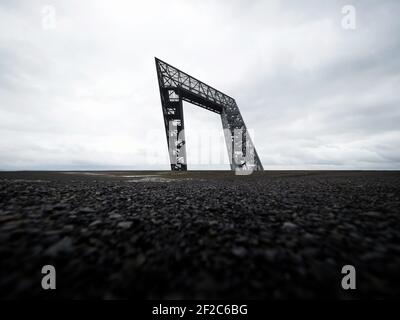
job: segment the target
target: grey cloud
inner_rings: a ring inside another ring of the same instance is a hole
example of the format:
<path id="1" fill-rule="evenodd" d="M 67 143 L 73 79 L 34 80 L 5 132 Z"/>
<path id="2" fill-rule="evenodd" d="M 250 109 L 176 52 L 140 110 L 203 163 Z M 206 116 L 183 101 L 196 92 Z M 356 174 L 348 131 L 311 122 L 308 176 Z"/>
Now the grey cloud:
<path id="1" fill-rule="evenodd" d="M 57 27 L 53 30 L 44 30 L 41 25 L 43 3 L 39 1 L 2 2 L 0 6 L 0 110 L 0 169 L 168 168 L 166 144 L 153 57 L 158 56 L 234 97 L 238 102 L 247 125 L 254 130 L 256 146 L 266 168 L 391 169 L 400 169 L 400 116 L 398 88 L 400 80 L 399 36 L 400 22 L 397 16 L 400 6 L 399 1 L 350 1 L 357 9 L 358 25 L 355 31 L 345 31 L 340 27 L 342 1 L 203 1 L 153 1 L 141 4 L 137 2 L 73 1 L 56 3 Z M 218 119 L 186 107 L 187 120 L 191 126 L 205 130 L 219 129 Z M 154 153 L 158 163 L 149 163 L 143 155 Z M 194 142 L 195 128 L 188 128 L 188 143 Z"/>

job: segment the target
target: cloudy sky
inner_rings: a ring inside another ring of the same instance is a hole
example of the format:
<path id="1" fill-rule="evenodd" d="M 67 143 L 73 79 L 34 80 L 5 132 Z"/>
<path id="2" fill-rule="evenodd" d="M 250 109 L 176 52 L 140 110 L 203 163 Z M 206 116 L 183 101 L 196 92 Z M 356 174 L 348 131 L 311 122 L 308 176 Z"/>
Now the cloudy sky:
<path id="1" fill-rule="evenodd" d="M 169 163 L 154 61 L 156 56 L 226 93 L 236 99 L 248 128 L 252 129 L 255 145 L 265 169 L 400 169 L 400 1 L 371 0 L 315 1 L 234 0 L 107 1 L 99 0 L 9 1 L 1 0 L 0 5 L 0 170 L 47 169 L 169 169 Z M 189 169 L 229 168 L 222 136 L 222 128 L 219 116 L 189 104 L 184 104 Z M 353 23 L 351 11 L 342 11 L 345 5 L 354 6 L 356 19 Z"/>

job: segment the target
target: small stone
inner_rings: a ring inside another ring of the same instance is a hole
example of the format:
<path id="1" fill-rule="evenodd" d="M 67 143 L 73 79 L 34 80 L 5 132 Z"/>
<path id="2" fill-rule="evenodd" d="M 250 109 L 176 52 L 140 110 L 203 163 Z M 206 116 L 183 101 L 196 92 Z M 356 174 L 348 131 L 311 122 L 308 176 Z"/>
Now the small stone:
<path id="1" fill-rule="evenodd" d="M 361 259 L 367 261 L 373 260 L 377 261 L 378 260 L 382 260 L 384 256 L 382 253 L 378 252 L 369 252 L 361 256 Z"/>
<path id="2" fill-rule="evenodd" d="M 380 212 L 372 211 L 368 211 L 370 212 L 366 212 L 362 215 L 366 216 L 371 217 L 380 217 L 381 215 L 381 213 Z"/>
<path id="3" fill-rule="evenodd" d="M 268 249 L 264 251 L 264 254 L 267 260 L 271 262 L 275 260 L 277 255 L 277 251 L 273 249 Z"/>
<path id="4" fill-rule="evenodd" d="M 72 242 L 71 238 L 67 237 L 65 237 L 59 241 L 46 250 L 46 254 L 51 255 L 49 256 L 54 256 L 61 252 L 68 252 L 72 251 Z"/>
<path id="5" fill-rule="evenodd" d="M 79 212 L 84 213 L 93 213 L 96 211 L 92 209 L 87 207 L 82 207 L 84 208 L 80 208 L 79 211 Z"/>
<path id="6" fill-rule="evenodd" d="M 239 257 L 243 257 L 247 254 L 247 250 L 243 247 L 235 247 L 232 249 L 232 253 L 236 256 Z"/>
<path id="7" fill-rule="evenodd" d="M 57 210 L 64 210 L 68 208 L 68 205 L 65 203 L 60 203 L 56 204 L 53 208 Z"/>
<path id="8" fill-rule="evenodd" d="M 106 229 L 108 230 L 104 230 L 102 233 L 102 236 L 107 237 L 112 235 L 113 234 L 113 230 Z"/>
<path id="9" fill-rule="evenodd" d="M 45 205 L 42 207 L 42 211 L 46 213 L 48 213 L 52 211 L 53 211 L 53 206 L 49 205 Z"/>
<path id="10" fill-rule="evenodd" d="M 63 228 L 64 230 L 68 232 L 73 231 L 74 227 L 73 225 L 65 225 Z"/>
<path id="11" fill-rule="evenodd" d="M 129 229 L 132 225 L 132 222 L 126 221 L 122 221 L 124 222 L 119 222 L 117 226 L 117 227 L 125 229 Z"/>
<path id="12" fill-rule="evenodd" d="M 140 266 L 146 262 L 146 256 L 142 254 L 140 254 L 136 257 L 135 262 L 135 264 L 138 266 Z"/>
<path id="13" fill-rule="evenodd" d="M 305 233 L 303 236 L 303 238 L 310 241 L 315 240 L 315 236 L 309 233 Z"/>
<path id="14" fill-rule="evenodd" d="M 3 215 L 5 216 L 0 216 L 0 223 L 2 223 L 18 219 L 18 216 L 14 215 Z"/>
<path id="15" fill-rule="evenodd" d="M 89 227 L 93 227 L 98 225 L 102 223 L 102 221 L 101 220 L 97 220 L 89 224 Z"/>
<path id="16" fill-rule="evenodd" d="M 49 231 L 45 231 L 44 230 L 43 235 L 51 237 L 52 236 L 57 236 L 61 234 L 62 234 L 63 231 L 61 230 L 47 230 Z"/>
<path id="17" fill-rule="evenodd" d="M 19 229 L 24 222 L 22 221 L 9 221 L 2 226 L 2 230 L 5 231 L 13 230 L 15 229 Z"/>
<path id="18" fill-rule="evenodd" d="M 298 228 L 299 227 L 295 224 L 290 222 L 285 222 L 282 226 L 283 229 L 289 230 L 293 230 Z"/>

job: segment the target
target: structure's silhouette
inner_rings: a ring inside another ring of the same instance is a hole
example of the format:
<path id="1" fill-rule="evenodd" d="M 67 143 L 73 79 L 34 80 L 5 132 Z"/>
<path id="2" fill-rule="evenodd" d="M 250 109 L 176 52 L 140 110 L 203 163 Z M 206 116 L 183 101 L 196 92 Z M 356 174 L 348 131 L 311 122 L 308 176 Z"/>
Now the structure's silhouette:
<path id="1" fill-rule="evenodd" d="M 248 133 L 238 107 L 234 99 L 170 65 L 156 58 L 155 58 L 166 133 L 172 170 L 187 170 L 186 153 L 184 130 L 184 121 L 182 103 L 183 100 L 199 106 L 221 115 L 221 118 L 225 136 L 231 168 L 233 170 L 264 170 L 257 153 Z"/>

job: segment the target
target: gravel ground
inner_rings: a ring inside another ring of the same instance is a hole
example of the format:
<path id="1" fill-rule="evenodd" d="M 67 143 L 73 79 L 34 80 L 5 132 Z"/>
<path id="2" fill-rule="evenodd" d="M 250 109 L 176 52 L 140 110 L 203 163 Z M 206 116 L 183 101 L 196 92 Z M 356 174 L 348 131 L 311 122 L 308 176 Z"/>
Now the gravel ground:
<path id="1" fill-rule="evenodd" d="M 317 298 L 400 298 L 400 172 L 277 172 L 262 172 L 249 176 L 235 176 L 228 172 L 192 172 L 177 174 L 166 172 L 16 172 L 0 172 L 0 298 L 72 298 L 76 299 L 97 298 L 148 298 L 153 299 L 210 298 L 271 299 L 292 298 L 310 299 Z M 48 264 L 55 265 L 57 272 L 57 290 L 41 290 L 41 267 Z M 357 273 L 357 290 L 341 290 L 342 267 L 349 264 L 355 266 Z"/>

